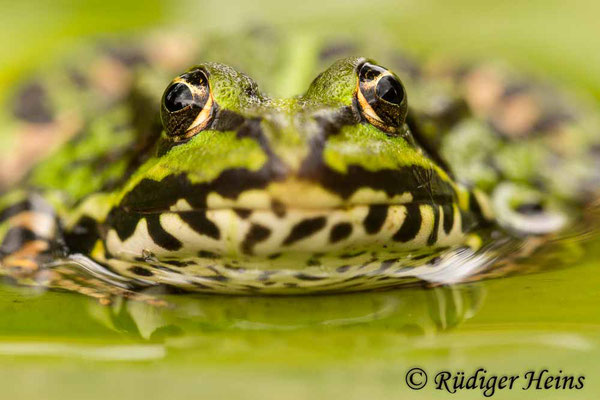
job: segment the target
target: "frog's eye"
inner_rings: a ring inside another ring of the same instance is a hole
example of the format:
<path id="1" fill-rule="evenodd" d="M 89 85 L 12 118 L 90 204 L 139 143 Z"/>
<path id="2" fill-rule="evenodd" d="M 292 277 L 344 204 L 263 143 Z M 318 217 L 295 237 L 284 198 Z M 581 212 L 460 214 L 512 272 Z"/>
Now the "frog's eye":
<path id="1" fill-rule="evenodd" d="M 358 75 L 358 85 L 356 93 L 356 97 L 361 113 L 368 122 L 380 129 L 390 133 L 395 133 L 397 129 L 403 124 L 406 117 L 407 109 L 407 101 L 405 91 L 403 85 L 397 77 L 385 68 L 367 62 L 359 66 Z"/>
<path id="2" fill-rule="evenodd" d="M 210 88 L 206 72 L 200 69 L 195 69 L 184 74 L 175 79 L 166 89 L 163 96 L 161 110 L 161 117 L 167 136 L 177 142 L 185 140 L 192 137 L 209 126 L 214 114 L 214 102 L 210 92 Z"/>

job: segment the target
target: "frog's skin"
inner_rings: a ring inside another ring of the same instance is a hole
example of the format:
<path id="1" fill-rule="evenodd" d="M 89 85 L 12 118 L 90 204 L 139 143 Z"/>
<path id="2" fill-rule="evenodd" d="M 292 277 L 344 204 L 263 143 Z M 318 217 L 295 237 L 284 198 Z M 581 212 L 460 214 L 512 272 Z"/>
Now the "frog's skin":
<path id="1" fill-rule="evenodd" d="M 159 283 L 188 290 L 233 293 L 297 293 L 352 290 L 394 285 L 429 272 L 477 242 L 474 236 L 496 220 L 504 229 L 524 235 L 554 232 L 563 227 L 570 210 L 592 199 L 597 175 L 593 148 L 599 138 L 593 119 L 542 85 L 509 86 L 520 81 L 504 70 L 481 66 L 463 70 L 443 66 L 418 67 L 397 56 L 382 57 L 399 67 L 396 73 L 371 59 L 353 56 L 339 59 L 318 75 L 317 71 L 335 53 L 355 52 L 360 46 L 345 48 L 314 40 L 308 61 L 300 63 L 297 74 L 287 60 L 267 62 L 248 55 L 234 63 L 258 74 L 273 94 L 297 89 L 310 70 L 315 78 L 296 96 L 271 96 L 247 75 L 227 65 L 201 61 L 181 74 L 183 64 L 201 57 L 228 60 L 231 54 L 214 55 L 209 48 L 187 49 L 179 58 L 150 53 L 144 44 L 97 55 L 47 79 L 74 89 L 56 105 L 40 83 L 37 96 L 31 95 L 31 85 L 15 95 L 18 119 L 11 121 L 12 132 L 58 131 L 74 138 L 68 140 L 51 136 L 46 147 L 65 142 L 0 200 L 2 272 L 17 279 L 103 296 L 102 292 L 134 289 Z M 72 272 L 71 268 L 93 270 L 95 277 L 85 282 Z M 550 164 L 565 169 L 563 178 L 546 173 Z M 265 38 L 249 39 L 260 50 Z M 66 132 L 65 121 L 70 119 L 73 133 Z M 270 83 L 269 76 L 289 79 Z M 485 193 L 494 195 L 490 204 Z"/>

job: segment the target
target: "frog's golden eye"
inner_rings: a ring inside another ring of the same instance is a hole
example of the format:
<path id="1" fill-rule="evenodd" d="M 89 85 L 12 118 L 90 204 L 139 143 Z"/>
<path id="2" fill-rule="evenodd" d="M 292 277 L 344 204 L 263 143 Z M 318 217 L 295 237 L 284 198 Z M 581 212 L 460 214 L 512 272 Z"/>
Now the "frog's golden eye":
<path id="1" fill-rule="evenodd" d="M 210 87 L 206 73 L 201 69 L 194 69 L 176 78 L 166 89 L 163 96 L 161 110 L 161 117 L 167 136 L 176 142 L 184 141 L 192 137 L 209 126 L 214 116 L 214 101 L 210 92 Z"/>
<path id="2" fill-rule="evenodd" d="M 403 85 L 397 77 L 385 68 L 366 62 L 358 68 L 358 81 L 356 93 L 356 97 L 361 113 L 367 121 L 376 127 L 388 133 L 395 133 L 400 126 L 404 123 L 407 111 L 407 101 L 405 91 Z"/>

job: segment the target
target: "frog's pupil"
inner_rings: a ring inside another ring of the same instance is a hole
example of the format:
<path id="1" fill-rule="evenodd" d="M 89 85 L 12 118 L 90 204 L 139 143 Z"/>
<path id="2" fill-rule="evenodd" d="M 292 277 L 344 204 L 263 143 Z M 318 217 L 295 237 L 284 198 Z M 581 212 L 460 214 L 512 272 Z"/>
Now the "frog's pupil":
<path id="1" fill-rule="evenodd" d="M 165 106 L 169 112 L 173 112 L 178 111 L 186 107 L 194 102 L 193 95 L 191 91 L 188 86 L 182 83 L 176 83 L 171 86 L 167 93 L 165 97 Z"/>
<path id="2" fill-rule="evenodd" d="M 376 89 L 376 93 L 378 97 L 388 102 L 395 104 L 400 104 L 404 97 L 404 92 L 400 84 L 391 76 L 388 75 L 381 78 L 378 83 Z"/>

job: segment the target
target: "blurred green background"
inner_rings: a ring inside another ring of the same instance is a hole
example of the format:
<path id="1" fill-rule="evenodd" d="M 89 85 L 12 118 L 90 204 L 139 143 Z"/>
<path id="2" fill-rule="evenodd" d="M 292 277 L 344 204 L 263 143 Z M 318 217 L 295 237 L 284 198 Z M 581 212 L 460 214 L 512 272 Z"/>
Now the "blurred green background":
<path id="1" fill-rule="evenodd" d="M 524 66 L 543 71 L 565 82 L 576 84 L 600 96 L 600 78 L 599 23 L 600 3 L 592 0 L 532 0 L 528 1 L 426 0 L 336 0 L 330 1 L 308 0 L 292 2 L 272 0 L 243 1 L 197 0 L 96 1 L 38 0 L 34 1 L 3 1 L 0 22 L 3 33 L 0 37 L 0 84 L 5 84 L 25 70 L 41 64 L 83 37 L 101 34 L 138 31 L 148 27 L 163 26 L 181 27 L 201 32 L 212 29 L 231 30 L 243 25 L 267 23 L 288 28 L 350 32 L 359 32 L 364 29 L 392 28 L 400 43 L 418 50 L 470 56 L 502 57 Z"/>
<path id="2" fill-rule="evenodd" d="M 424 292 L 420 290 L 297 299 L 197 298 L 177 298 L 179 309 L 158 311 L 129 305 L 123 309 L 102 310 L 89 299 L 63 293 L 39 294 L 26 289 L 1 288 L 0 301 L 0 398 L 34 399 L 160 399 L 176 397 L 283 399 L 320 398 L 451 398 L 449 394 L 428 389 L 417 392 L 407 390 L 403 374 L 414 365 L 432 373 L 444 368 L 469 372 L 482 366 L 495 373 L 517 374 L 532 368 L 586 375 L 586 387 L 580 391 L 515 391 L 498 393 L 494 398 L 592 399 L 600 393 L 600 296 L 599 251 L 598 240 L 585 246 L 587 262 L 569 262 L 571 256 L 565 256 L 565 268 L 546 273 L 491 281 L 475 286 L 479 303 L 471 312 L 461 292 Z M 95 35 L 137 32 L 160 26 L 183 28 L 200 33 L 212 30 L 236 30 L 242 26 L 266 23 L 300 31 L 360 32 L 365 30 L 393 32 L 397 40 L 413 51 L 460 56 L 507 59 L 525 69 L 540 72 L 575 90 L 600 98 L 600 3 L 595 1 L 506 1 L 358 0 L 284 2 L 272 0 L 245 2 L 205 1 L 89 1 L 3 1 L 0 16 L 0 92 L 19 77 L 68 51 L 75 44 Z M 458 314 L 454 321 L 439 321 L 443 303 Z M 460 393 L 460 398 L 482 398 L 480 390 Z"/>

